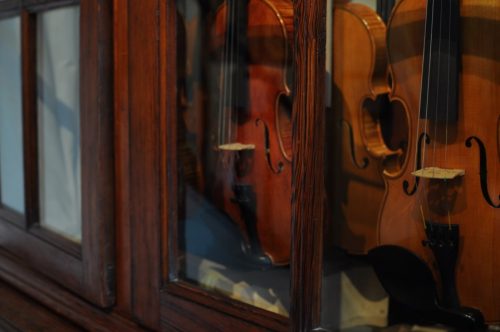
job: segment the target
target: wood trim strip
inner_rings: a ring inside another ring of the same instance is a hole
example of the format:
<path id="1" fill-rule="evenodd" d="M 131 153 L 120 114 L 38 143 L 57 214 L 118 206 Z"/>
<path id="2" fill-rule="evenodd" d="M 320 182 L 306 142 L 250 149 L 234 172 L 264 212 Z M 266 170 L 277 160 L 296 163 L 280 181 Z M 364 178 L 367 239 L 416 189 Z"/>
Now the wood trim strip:
<path id="1" fill-rule="evenodd" d="M 25 205 L 26 227 L 37 223 L 39 219 L 39 183 L 38 160 L 38 137 L 37 114 L 37 86 L 36 49 L 37 45 L 36 38 L 36 16 L 23 9 L 21 16 L 21 39 L 22 73 L 23 121 L 23 138 L 24 160 Z"/>
<path id="2" fill-rule="evenodd" d="M 24 263 L 4 250 L 0 248 L 0 278 L 17 288 L 57 313 L 87 330 L 98 331 L 121 331 L 125 332 L 141 330 L 139 326 L 132 322 L 112 312 L 103 311 L 76 296 L 70 292 L 60 287 L 47 278 L 40 275 L 30 268 L 26 267 Z"/>
<path id="3" fill-rule="evenodd" d="M 22 258 L 23 262 L 35 268 L 50 277 L 57 276 L 57 280 L 73 291 L 85 294 L 86 290 L 82 285 L 82 265 L 80 260 L 70 255 L 53 245 L 35 237 L 27 232 L 23 229 L 4 221 L 0 221 L 0 246 Z"/>
<path id="4" fill-rule="evenodd" d="M 160 309 L 161 255 L 160 234 L 161 224 L 160 159 L 161 153 L 159 124 L 160 120 L 159 61 L 159 26 L 160 0 L 142 1 L 128 0 L 128 13 L 135 13 L 129 17 L 128 37 L 129 103 L 129 130 L 130 134 L 129 149 L 129 185 L 131 194 L 129 203 L 131 244 L 131 276 L 133 281 L 132 296 L 133 315 L 142 324 L 157 331 L 160 327 Z"/>
<path id="5" fill-rule="evenodd" d="M 210 332 L 217 331 L 227 331 L 250 332 L 267 330 L 272 331 L 276 329 L 269 327 L 264 328 L 248 320 L 244 320 L 237 317 L 229 316 L 222 312 L 216 311 L 208 307 L 194 303 L 188 299 L 183 299 L 170 295 L 166 295 L 165 300 L 162 304 L 162 326 L 164 331 L 172 331 L 171 327 L 184 331 Z M 281 328 L 277 331 L 287 331 L 287 328 Z"/>
<path id="6" fill-rule="evenodd" d="M 100 306 L 107 307 L 115 304 L 115 245 L 114 208 L 115 204 L 114 141 L 113 86 L 113 29 L 112 0 L 87 0 L 80 3 L 80 45 L 81 143 L 82 177 L 82 241 L 83 277 L 87 297 Z"/>
<path id="7" fill-rule="evenodd" d="M 292 204 L 292 253 L 291 267 L 292 271 L 291 300 L 292 331 L 310 331 L 320 324 L 321 300 L 321 285 L 323 254 L 324 196 L 325 198 L 324 175 L 325 159 L 324 155 L 325 133 L 325 83 L 326 1 L 295 0 L 294 4 L 295 42 L 295 85 L 292 118 L 293 129 L 292 134 L 293 153 L 292 190 L 293 199 Z"/>
<path id="8" fill-rule="evenodd" d="M 119 276 L 116 281 L 117 305 L 117 310 L 128 313 L 132 312 L 131 258 L 132 250 L 130 227 L 130 196 L 129 175 L 130 171 L 129 162 L 130 158 L 129 149 L 129 101 L 128 40 L 128 5 L 122 0 L 113 0 L 114 67 L 114 104 L 115 126 L 115 200 L 116 254 L 116 275 Z"/>
<path id="9" fill-rule="evenodd" d="M 237 301 L 231 299 L 226 296 L 207 291 L 186 282 L 174 282 L 169 284 L 162 294 L 162 306 L 167 304 L 168 301 L 178 302 L 182 299 L 192 302 L 194 307 L 203 306 L 214 315 L 221 314 L 228 314 L 236 318 L 257 326 L 275 331 L 288 331 L 289 325 L 289 318 Z M 182 308 L 177 311 L 187 316 L 194 316 L 198 315 L 197 311 L 189 312 L 182 312 Z M 212 315 L 208 315 L 202 318 L 209 322 L 214 323 Z M 162 320 L 168 320 L 168 317 L 162 317 Z"/>
<path id="10" fill-rule="evenodd" d="M 162 267 L 162 281 L 167 283 L 171 280 L 176 280 L 179 276 L 179 245 L 178 236 L 179 232 L 178 211 L 178 190 L 179 192 L 177 151 L 178 137 L 177 127 L 178 121 L 177 103 L 178 83 L 178 70 L 177 66 L 178 50 L 177 40 L 178 20 L 178 13 L 176 8 L 175 1 L 166 1 L 160 19 L 161 28 L 160 41 L 161 67 L 162 77 L 161 86 L 162 96 L 161 105 L 165 105 L 162 111 L 162 130 L 164 139 L 162 143 L 165 148 L 161 150 L 162 160 L 162 191 L 166 193 L 162 205 L 162 256 L 164 263 Z"/>
<path id="11" fill-rule="evenodd" d="M 81 248 L 80 244 L 69 239 L 64 237 L 64 236 L 44 228 L 41 228 L 39 224 L 35 224 L 29 228 L 29 232 L 32 234 L 48 243 L 52 244 L 56 247 L 74 257 L 77 259 L 81 260 Z"/>

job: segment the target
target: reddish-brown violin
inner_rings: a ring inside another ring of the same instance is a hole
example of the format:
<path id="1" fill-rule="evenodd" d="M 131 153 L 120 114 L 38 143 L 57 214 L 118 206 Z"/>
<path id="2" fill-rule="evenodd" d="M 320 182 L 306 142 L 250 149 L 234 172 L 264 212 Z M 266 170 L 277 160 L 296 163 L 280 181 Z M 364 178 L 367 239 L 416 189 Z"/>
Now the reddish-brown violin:
<path id="1" fill-rule="evenodd" d="M 227 0 L 218 10 L 215 18 L 213 48 L 218 55 L 216 66 L 220 79 L 217 83 L 217 95 L 212 99 L 217 100 L 217 118 L 211 126 L 217 130 L 211 136 L 216 166 L 213 176 L 212 192 L 216 203 L 239 227 L 245 240 L 244 250 L 261 264 L 288 264 L 290 253 L 291 203 L 291 109 L 289 84 L 293 17 L 293 6 L 289 0 Z"/>
<path id="2" fill-rule="evenodd" d="M 405 163 L 400 172 L 386 177 L 387 191 L 380 217 L 380 243 L 395 244 L 409 249 L 427 262 L 440 286 L 442 306 L 455 309 L 461 306 L 474 307 L 481 311 L 488 322 L 500 322 L 500 158 L 499 127 L 500 111 L 500 4 L 495 0 L 402 0 L 396 6 L 388 27 L 388 54 L 393 83 L 391 98 L 403 104 L 407 112 L 410 142 Z"/>

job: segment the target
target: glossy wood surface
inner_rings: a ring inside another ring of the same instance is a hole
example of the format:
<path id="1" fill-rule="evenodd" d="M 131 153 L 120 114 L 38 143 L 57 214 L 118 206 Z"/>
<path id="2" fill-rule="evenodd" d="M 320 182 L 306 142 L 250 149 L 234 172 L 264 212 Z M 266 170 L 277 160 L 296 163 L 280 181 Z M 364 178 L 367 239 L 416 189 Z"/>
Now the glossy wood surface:
<path id="1" fill-rule="evenodd" d="M 33 331 L 40 331 L 69 332 L 84 331 L 81 328 L 73 324 L 62 317 L 55 314 L 49 309 L 34 301 L 27 296 L 14 289 L 4 282 L 0 282 L 0 330 L 4 332 Z"/>
<path id="2" fill-rule="evenodd" d="M 385 190 L 382 174 L 384 170 L 394 171 L 399 165 L 399 158 L 403 152 L 390 150 L 385 143 L 380 122 L 381 113 L 389 111 L 384 101 L 390 89 L 387 79 L 386 28 L 381 18 L 370 8 L 362 4 L 348 3 L 335 6 L 333 13 L 333 110 L 335 114 L 334 127 L 335 136 L 333 159 L 330 172 L 335 174 L 332 183 L 334 193 L 333 198 L 333 235 L 335 244 L 351 253 L 363 254 L 378 244 L 378 214 Z"/>
<path id="3" fill-rule="evenodd" d="M 295 50 L 295 78 L 292 123 L 293 168 L 292 173 L 292 252 L 291 267 L 292 271 L 291 292 L 292 303 L 290 313 L 292 331 L 310 331 L 320 325 L 321 299 L 321 285 L 323 254 L 323 230 L 325 211 L 324 167 L 325 163 L 324 149 L 325 139 L 325 85 L 326 1 L 296 0 L 294 4 Z"/>
<path id="4" fill-rule="evenodd" d="M 500 215 L 499 202 L 500 180 L 499 110 L 500 96 L 500 43 L 498 31 L 500 24 L 500 11 L 498 0 L 461 0 L 460 40 L 461 64 L 459 88 L 459 121 L 455 124 L 443 124 L 436 126 L 432 121 L 420 119 L 420 127 L 417 128 L 422 68 L 423 41 L 426 0 L 403 0 L 396 7 L 388 28 L 388 46 L 391 72 L 393 77 L 392 100 L 400 100 L 406 108 L 411 137 L 407 159 L 400 173 L 385 178 L 388 188 L 380 218 L 380 242 L 384 244 L 396 244 L 407 248 L 416 253 L 434 269 L 434 261 L 431 251 L 420 243 L 425 239 L 421 208 L 425 217 L 440 223 L 460 224 L 460 243 L 456 274 L 459 298 L 462 305 L 480 309 L 488 322 L 500 322 L 500 286 L 499 282 L 500 262 L 498 255 L 500 248 Z M 423 153 L 426 157 L 425 166 L 465 169 L 465 176 L 451 181 L 421 179 L 416 194 L 409 196 L 403 192 L 403 182 L 407 180 L 412 187 L 416 179 L 409 173 L 414 172 L 416 161 L 415 141 L 427 124 L 430 141 Z M 487 196 L 482 191 L 480 180 L 480 149 L 475 139 L 469 148 L 465 142 L 472 136 L 483 142 L 485 150 L 487 173 L 483 172 L 487 179 Z M 486 196 L 490 197 L 493 205 L 488 203 Z"/>

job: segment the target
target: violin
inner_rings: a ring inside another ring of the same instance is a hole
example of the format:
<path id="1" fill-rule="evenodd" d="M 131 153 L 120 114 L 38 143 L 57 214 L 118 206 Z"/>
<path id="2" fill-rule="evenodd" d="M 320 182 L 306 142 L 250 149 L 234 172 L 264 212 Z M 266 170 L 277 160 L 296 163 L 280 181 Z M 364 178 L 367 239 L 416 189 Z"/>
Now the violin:
<path id="1" fill-rule="evenodd" d="M 340 128 L 335 133 L 332 166 L 327 168 L 333 173 L 333 211 L 334 244 L 353 254 L 365 254 L 378 244 L 378 215 L 385 191 L 383 171 L 393 172 L 399 168 L 402 155 L 401 148 L 391 149 L 385 142 L 382 124 L 384 120 L 383 113 L 389 111 L 388 95 L 390 88 L 387 79 L 387 62 L 385 36 L 386 32 L 385 24 L 375 11 L 365 5 L 353 3 L 334 5 L 333 16 L 333 103 L 334 121 Z"/>
<path id="2" fill-rule="evenodd" d="M 387 189 L 380 214 L 379 227 L 379 243 L 396 245 L 410 250 L 426 262 L 439 286 L 441 303 L 445 308 L 456 309 L 464 305 L 479 309 L 487 322 L 500 322 L 500 191 L 500 34 L 500 2 L 488 0 L 401 0 L 396 6 L 388 25 L 387 42 L 390 73 L 392 77 L 391 100 L 402 104 L 406 112 L 409 134 L 408 150 L 401 170 L 394 174 L 384 174 Z"/>
<path id="3" fill-rule="evenodd" d="M 214 72 L 219 72 L 219 80 L 216 84 L 216 114 L 213 118 L 211 141 L 215 169 L 209 177 L 212 181 L 211 190 L 215 203 L 238 227 L 244 239 L 242 247 L 249 258 L 264 266 L 288 264 L 290 259 L 291 223 L 291 92 L 289 86 L 291 78 L 291 45 L 293 38 L 293 6 L 290 0 L 226 0 L 218 9 L 215 16 L 212 47 L 216 64 Z"/>

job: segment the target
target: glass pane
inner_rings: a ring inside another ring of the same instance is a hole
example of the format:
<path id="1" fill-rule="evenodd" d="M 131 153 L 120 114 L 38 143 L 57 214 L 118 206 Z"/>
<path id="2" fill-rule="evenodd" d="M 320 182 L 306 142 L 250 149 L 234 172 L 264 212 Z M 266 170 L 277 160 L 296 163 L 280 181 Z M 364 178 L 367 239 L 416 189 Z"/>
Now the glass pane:
<path id="1" fill-rule="evenodd" d="M 80 102 L 79 79 L 79 6 L 74 6 L 38 13 L 37 18 L 37 69 L 38 91 L 38 122 L 40 201 L 40 222 L 42 226 L 68 237 L 76 241 L 80 241 L 82 224 L 81 215 L 81 167 L 80 144 Z"/>
<path id="2" fill-rule="evenodd" d="M 377 278 L 365 255 L 368 249 L 375 245 L 377 233 L 376 226 L 378 207 L 384 192 L 383 178 L 377 172 L 380 167 L 378 162 L 368 158 L 368 166 L 363 165 L 368 155 L 363 145 L 362 126 L 358 121 L 363 112 L 377 114 L 379 110 L 373 105 L 364 104 L 371 94 L 371 79 L 374 61 L 369 56 L 375 57 L 372 47 L 370 34 L 373 28 L 383 42 L 385 35 L 385 24 L 378 18 L 375 0 L 355 0 L 341 4 L 334 1 L 330 2 L 327 22 L 328 40 L 327 53 L 330 77 L 328 84 L 332 93 L 327 104 L 331 105 L 327 111 L 332 124 L 326 126 L 337 129 L 328 132 L 327 169 L 328 214 L 331 219 L 327 220 L 322 293 L 322 327 L 328 331 L 378 331 L 388 325 L 389 301 L 386 293 Z M 384 80 L 386 75 L 386 66 L 382 63 L 380 73 L 376 73 L 378 79 Z M 379 57 L 385 59 L 384 44 L 379 50 Z M 380 100 L 387 98 L 387 94 L 381 93 Z"/>
<path id="3" fill-rule="evenodd" d="M 333 2 L 329 27 L 331 35 L 331 108 L 327 110 L 331 122 L 326 127 L 337 128 L 328 133 L 327 164 L 328 216 L 325 238 L 322 295 L 322 331 L 492 331 L 500 329 L 500 288 L 497 284 L 500 263 L 496 236 L 500 230 L 495 223 L 500 220 L 498 200 L 499 169 L 498 165 L 499 113 L 495 106 L 500 92 L 500 58 L 490 52 L 500 43 L 499 34 L 490 34 L 486 23 L 492 19 L 485 4 L 477 4 L 480 8 L 457 1 L 377 1 L 377 6 L 364 0 Z M 389 13 L 396 2 L 388 24 L 376 15 Z M 480 108 L 481 116 L 473 116 Z M 482 90 L 480 99 L 475 94 Z"/>
<path id="4" fill-rule="evenodd" d="M 25 209 L 24 202 L 24 192 L 22 122 L 21 72 L 20 24 L 20 17 L 14 17 L 16 18 L 0 19 L 0 204 L 23 214 Z"/>
<path id="5" fill-rule="evenodd" d="M 291 94 L 292 79 L 293 9 L 291 1 L 279 1 L 275 7 L 261 1 L 217 1 L 179 0 L 178 57 L 178 96 L 179 214 L 179 240 L 181 255 L 178 259 L 182 277 L 202 287 L 252 305 L 287 316 L 289 308 L 289 281 L 291 206 Z"/>

